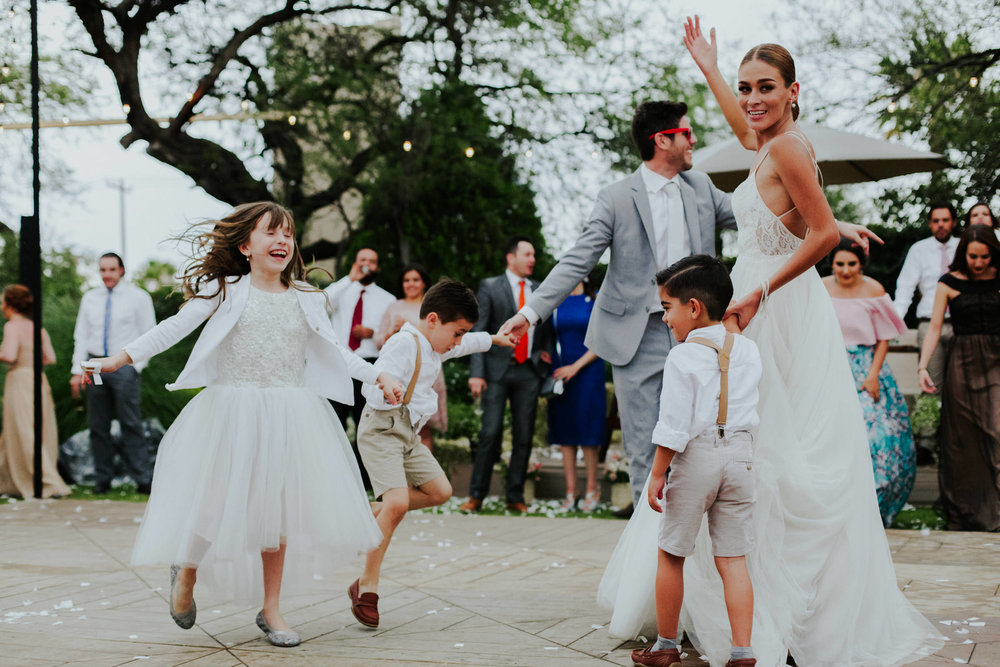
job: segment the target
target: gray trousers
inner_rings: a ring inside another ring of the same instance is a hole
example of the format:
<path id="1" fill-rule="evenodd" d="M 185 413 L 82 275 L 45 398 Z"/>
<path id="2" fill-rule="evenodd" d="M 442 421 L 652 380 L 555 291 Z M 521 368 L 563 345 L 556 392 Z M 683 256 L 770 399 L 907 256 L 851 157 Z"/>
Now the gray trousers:
<path id="1" fill-rule="evenodd" d="M 635 355 L 628 364 L 620 366 L 612 365 L 614 386 L 621 420 L 623 444 L 630 468 L 630 482 L 634 503 L 640 502 L 640 496 L 651 468 L 656 449 L 651 440 L 653 430 L 658 419 L 663 370 L 666 357 L 674 342 L 667 326 L 662 320 L 662 313 L 651 313 L 646 323 L 646 327 Z"/>
<path id="2" fill-rule="evenodd" d="M 122 429 L 123 458 L 137 484 L 149 484 L 152 476 L 150 451 L 143 432 L 141 409 L 141 388 L 140 375 L 133 366 L 127 365 L 112 373 L 101 373 L 102 385 L 93 384 L 86 387 L 91 446 L 95 467 L 96 484 L 109 484 L 114 476 L 114 447 L 110 432 L 112 417 L 115 411 Z"/>
<path id="3" fill-rule="evenodd" d="M 952 324 L 946 320 L 942 325 L 940 339 L 933 353 L 928 362 L 927 369 L 933 383 L 938 389 L 940 396 L 940 389 L 943 385 L 947 360 L 953 333 Z M 923 320 L 918 324 L 917 337 L 918 350 L 922 348 L 929 326 L 929 322 Z"/>
<path id="4" fill-rule="evenodd" d="M 530 361 L 521 364 L 511 365 L 499 380 L 488 380 L 480 402 L 483 411 L 481 428 L 475 454 L 469 494 L 471 498 L 482 499 L 488 495 L 493 466 L 499 459 L 502 441 L 504 408 L 510 400 L 512 424 L 512 450 L 506 485 L 506 503 L 524 503 L 524 487 L 531 450 L 538 399 L 542 381 Z"/>

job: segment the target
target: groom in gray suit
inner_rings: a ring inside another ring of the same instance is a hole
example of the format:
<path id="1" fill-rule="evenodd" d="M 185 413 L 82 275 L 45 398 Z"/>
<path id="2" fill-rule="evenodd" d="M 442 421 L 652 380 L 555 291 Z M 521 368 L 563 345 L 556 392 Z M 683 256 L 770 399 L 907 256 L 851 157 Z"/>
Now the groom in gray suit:
<path id="1" fill-rule="evenodd" d="M 535 322 L 544 321 L 596 264 L 606 250 L 610 249 L 609 267 L 596 302 L 585 339 L 587 348 L 612 364 L 614 384 L 620 411 L 625 452 L 629 461 L 631 486 L 636 503 L 648 476 L 655 450 L 650 438 L 657 419 L 664 360 L 674 342 L 662 319 L 662 312 L 654 277 L 657 271 L 690 254 L 716 254 L 715 240 L 717 227 L 736 227 L 728 194 L 716 189 L 706 174 L 692 170 L 692 148 L 696 142 L 684 103 L 662 101 L 639 104 L 632 121 L 632 137 L 644 162 L 633 174 L 602 189 L 592 213 L 575 245 L 562 258 L 515 316 L 500 329 L 520 336 Z"/>

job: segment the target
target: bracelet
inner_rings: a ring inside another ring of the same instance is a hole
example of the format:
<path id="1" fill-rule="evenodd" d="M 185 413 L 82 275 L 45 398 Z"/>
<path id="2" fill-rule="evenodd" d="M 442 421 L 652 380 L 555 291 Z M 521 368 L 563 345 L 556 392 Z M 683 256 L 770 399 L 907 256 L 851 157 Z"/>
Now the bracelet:
<path id="1" fill-rule="evenodd" d="M 925 372 L 928 370 L 927 367 L 918 367 L 918 372 L 922 371 L 926 371 Z"/>

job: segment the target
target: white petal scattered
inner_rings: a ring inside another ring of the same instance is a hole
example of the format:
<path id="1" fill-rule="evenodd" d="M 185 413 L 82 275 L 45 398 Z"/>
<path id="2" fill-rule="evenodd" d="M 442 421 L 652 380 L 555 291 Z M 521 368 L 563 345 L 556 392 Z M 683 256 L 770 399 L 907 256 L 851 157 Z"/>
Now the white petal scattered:
<path id="1" fill-rule="evenodd" d="M 138 635 L 136 634 L 131 634 L 127 637 L 130 639 L 138 639 Z"/>
<path id="2" fill-rule="evenodd" d="M 91 585 L 89 582 L 81 582 L 80 585 L 82 587 L 87 587 Z"/>
<path id="3" fill-rule="evenodd" d="M 949 626 L 954 622 L 950 620 L 941 620 L 943 621 L 939 621 L 939 623 L 944 625 Z"/>
<path id="4" fill-rule="evenodd" d="M 979 619 L 979 617 L 971 617 L 965 620 L 969 621 L 978 621 Z"/>
<path id="5" fill-rule="evenodd" d="M 133 659 L 136 660 L 143 660 L 148 659 L 151 657 L 149 656 L 133 656 Z"/>
<path id="6" fill-rule="evenodd" d="M 87 620 L 87 616 L 85 615 L 80 615 L 78 618 L 78 620 Z"/>
<path id="7" fill-rule="evenodd" d="M 219 609 L 211 611 L 214 614 L 220 614 L 222 613 L 221 610 L 217 610 Z"/>
<path id="8" fill-rule="evenodd" d="M 973 627 L 984 627 L 986 622 L 980 621 L 976 622 L 969 622 L 969 625 Z"/>
<path id="9" fill-rule="evenodd" d="M 83 508 L 82 506 L 76 506 L 74 509 L 75 514 L 76 513 L 78 513 L 82 512 Z"/>
<path id="10" fill-rule="evenodd" d="M 966 664 L 967 664 L 967 661 L 961 658 L 956 658 L 958 657 L 954 658 L 953 657 L 953 661 L 957 663 Z"/>
<path id="11" fill-rule="evenodd" d="M 600 629 L 604 627 L 603 625 L 597 624 L 592 624 L 591 627 L 593 629 Z"/>
<path id="12" fill-rule="evenodd" d="M 547 646 L 543 649 L 546 650 L 555 651 L 559 649 L 559 647 L 549 646 Z"/>
<path id="13" fill-rule="evenodd" d="M 454 648 L 460 648 L 464 647 L 465 644 L 463 643 L 455 643 L 454 646 Z"/>
<path id="14" fill-rule="evenodd" d="M 969 632 L 970 631 L 966 628 L 961 628 L 956 630 L 956 634 L 968 634 Z"/>
<path id="15" fill-rule="evenodd" d="M 648 639 L 644 636 L 641 635 L 635 640 L 643 644 L 647 643 Z"/>
<path id="16" fill-rule="evenodd" d="M 439 612 L 436 610 L 429 610 L 425 613 L 430 614 L 436 614 Z"/>
<path id="17" fill-rule="evenodd" d="M 483 535 L 483 531 L 480 530 L 475 533 L 476 536 L 479 537 Z"/>
<path id="18" fill-rule="evenodd" d="M 920 532 L 922 536 L 929 536 L 930 534 L 930 529 L 926 527 L 922 527 L 924 528 L 921 528 Z"/>
<path id="19" fill-rule="evenodd" d="M 976 643 L 972 640 L 970 639 L 965 639 L 962 643 L 964 644 L 962 645 L 968 644 L 972 644 Z"/>
<path id="20" fill-rule="evenodd" d="M 57 621 L 52 624 L 54 626 L 59 625 L 63 623 L 63 621 Z"/>
<path id="21" fill-rule="evenodd" d="M 73 607 L 72 600 L 64 600 L 58 604 L 53 606 L 53 609 L 69 609 Z"/>
<path id="22" fill-rule="evenodd" d="M 939 582 L 940 583 L 944 582 L 948 582 L 951 580 L 947 579 L 936 579 L 935 582 Z"/>

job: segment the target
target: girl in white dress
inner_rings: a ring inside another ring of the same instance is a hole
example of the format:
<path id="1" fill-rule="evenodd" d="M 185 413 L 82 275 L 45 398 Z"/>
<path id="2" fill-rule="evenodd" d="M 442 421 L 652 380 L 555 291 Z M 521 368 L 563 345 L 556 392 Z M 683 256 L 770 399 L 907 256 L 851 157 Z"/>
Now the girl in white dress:
<path id="1" fill-rule="evenodd" d="M 704 74 L 728 121 L 745 147 L 758 152 L 757 160 L 747 180 L 733 193 L 732 207 L 739 226 L 738 259 L 732 274 L 736 298 L 727 312 L 727 321 L 757 343 L 763 364 L 759 406 L 760 426 L 754 458 L 758 495 L 754 518 L 755 551 L 747 557 L 756 597 L 752 645 L 761 667 L 784 665 L 789 652 L 802 667 L 887 667 L 912 662 L 940 647 L 944 640 L 899 591 L 877 504 L 867 434 L 841 334 L 831 302 L 814 265 L 838 243 L 838 229 L 822 191 L 811 146 L 796 126 L 798 87 L 790 54 L 777 44 L 752 48 L 740 66 L 738 97 L 734 97 L 717 67 L 714 29 L 711 45 L 703 38 L 698 21 L 687 20 L 685 43 Z M 602 579 L 599 600 L 614 610 L 610 633 L 620 637 L 633 636 L 652 620 L 650 594 L 655 568 L 655 512 L 638 507 Z M 720 581 L 714 572 L 705 528 L 695 556 L 686 561 L 687 590 L 681 619 L 685 631 L 714 667 L 726 663 L 730 636 Z"/>
<path id="2" fill-rule="evenodd" d="M 341 558 L 356 557 L 378 546 L 382 536 L 371 512 L 351 447 L 327 398 L 350 404 L 353 394 L 351 376 L 381 386 L 389 402 L 399 402 L 400 384 L 340 346 L 326 316 L 325 294 L 300 280 L 304 272 L 290 212 L 271 202 L 241 205 L 223 219 L 194 226 L 190 235 L 196 255 L 182 277 L 188 301 L 180 311 L 111 357 L 95 360 L 107 372 L 165 351 L 207 321 L 180 376 L 168 389 L 207 387 L 189 402 L 162 439 L 155 464 L 152 491 L 132 555 L 132 565 L 171 564 L 170 614 L 181 628 L 193 626 L 196 613 L 193 591 L 196 578 L 221 595 L 241 601 L 264 600 L 257 622 L 273 645 L 294 646 L 300 642 L 279 613 L 278 599 L 281 589 L 307 593 Z"/>

